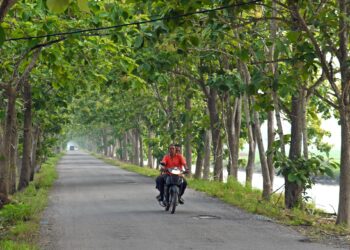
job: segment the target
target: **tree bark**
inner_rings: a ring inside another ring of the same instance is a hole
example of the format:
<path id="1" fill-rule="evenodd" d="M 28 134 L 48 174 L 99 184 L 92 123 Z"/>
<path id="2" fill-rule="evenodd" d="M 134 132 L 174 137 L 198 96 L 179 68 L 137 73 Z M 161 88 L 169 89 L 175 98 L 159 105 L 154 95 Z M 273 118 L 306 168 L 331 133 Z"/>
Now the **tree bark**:
<path id="1" fill-rule="evenodd" d="M 9 193 L 10 170 L 10 163 L 12 136 L 12 131 L 14 124 L 16 113 L 15 105 L 16 99 L 16 91 L 14 87 L 8 86 L 6 92 L 8 100 L 6 112 L 5 126 L 4 143 L 4 151 L 2 159 L 4 160 L 3 168 L 0 171 L 0 192 L 7 197 Z"/>
<path id="2" fill-rule="evenodd" d="M 133 155 L 133 162 L 135 165 L 139 165 L 140 164 L 139 147 L 139 131 L 136 129 L 134 129 L 133 132 L 134 136 L 133 137 L 134 154 Z"/>
<path id="3" fill-rule="evenodd" d="M 349 225 L 350 221 L 350 210 L 349 212 L 350 204 L 350 174 L 349 176 L 350 170 L 350 135 L 350 106 L 345 106 L 341 111 L 341 117 L 340 121 L 341 125 L 341 155 L 340 162 L 341 168 L 340 168 L 339 191 L 339 199 L 338 214 L 336 222 L 338 224 L 345 224 Z"/>
<path id="4" fill-rule="evenodd" d="M 128 143 L 128 135 L 126 131 L 124 134 L 124 137 L 122 141 L 122 161 L 126 161 L 124 162 L 128 161 L 128 151 L 127 147 Z"/>
<path id="5" fill-rule="evenodd" d="M 148 166 L 149 168 L 153 168 L 154 166 L 154 161 L 152 151 L 152 147 L 150 143 L 148 143 Z M 153 134 L 151 130 L 149 130 L 148 133 L 148 138 L 151 139 L 153 138 Z"/>
<path id="6" fill-rule="evenodd" d="M 212 137 L 213 148 L 214 166 L 214 180 L 217 180 L 222 181 L 223 179 L 223 150 L 222 146 L 221 129 L 221 125 L 219 115 L 217 109 L 217 91 L 214 89 L 210 89 L 208 101 L 208 108 L 209 112 L 210 122 Z"/>
<path id="7" fill-rule="evenodd" d="M 237 179 L 238 168 L 239 150 L 240 126 L 241 128 L 241 99 L 238 97 L 235 98 L 233 107 L 231 107 L 230 97 L 228 95 L 226 106 L 226 130 L 229 150 L 230 162 L 228 171 L 229 175 L 233 176 Z"/>
<path id="8" fill-rule="evenodd" d="M 269 172 L 265 151 L 262 139 L 260 124 L 258 112 L 255 109 L 253 112 L 255 124 L 255 130 L 257 143 L 259 151 L 261 167 L 262 171 L 263 181 L 263 193 L 262 195 L 265 200 L 269 200 L 270 198 L 271 190 L 272 190 Z"/>
<path id="9" fill-rule="evenodd" d="M 205 180 L 209 180 L 210 170 L 210 164 L 211 146 L 211 139 L 210 130 L 207 130 L 205 133 L 204 153 L 204 157 L 203 172 L 203 179 Z"/>
<path id="10" fill-rule="evenodd" d="M 185 146 L 185 155 L 187 166 L 187 167 L 189 170 L 189 176 L 191 176 L 192 172 L 192 147 L 191 143 L 192 137 L 190 132 L 192 125 L 192 123 L 190 113 L 192 108 L 191 101 L 190 97 L 186 96 L 185 103 L 185 107 L 187 112 L 186 121 L 186 125 Z"/>
<path id="11" fill-rule="evenodd" d="M 274 156 L 272 152 L 273 152 L 274 133 L 274 113 L 273 111 L 269 111 L 268 114 L 268 126 L 267 130 L 268 140 L 268 148 L 267 148 L 269 153 L 267 155 L 267 162 L 269 171 L 271 186 L 272 189 L 274 180 L 275 172 L 273 161 L 273 156 Z"/>
<path id="12" fill-rule="evenodd" d="M 301 92 L 300 92 L 292 97 L 291 121 L 291 139 L 290 146 L 289 159 L 293 161 L 301 157 L 302 133 L 302 107 Z M 292 208 L 299 204 L 301 200 L 301 196 L 303 189 L 303 187 L 299 185 L 295 182 L 291 182 L 288 180 L 288 176 L 284 176 L 285 180 L 285 204 L 286 208 Z"/>
<path id="13" fill-rule="evenodd" d="M 338 58 L 340 64 L 342 93 L 341 98 L 339 101 L 340 110 L 341 134 L 342 135 L 341 142 L 340 179 L 339 186 L 340 190 L 339 195 L 339 199 L 338 214 L 336 224 L 350 224 L 350 152 L 350 92 L 349 94 L 350 86 L 350 82 L 349 51 L 349 25 L 347 19 L 350 14 L 350 8 L 347 0 L 338 0 L 340 14 L 339 15 L 339 54 Z"/>
<path id="14" fill-rule="evenodd" d="M 139 153 L 140 151 L 139 156 L 140 160 L 139 162 L 139 166 L 143 167 L 144 165 L 143 158 L 144 160 L 143 147 L 143 138 L 141 134 L 139 132 Z"/>
<path id="15" fill-rule="evenodd" d="M 202 177 L 204 158 L 204 150 L 206 135 L 205 129 L 201 129 L 199 137 L 202 138 L 198 141 L 196 149 L 197 154 L 196 165 L 195 173 L 194 177 L 195 179 L 199 179 Z"/>
<path id="16" fill-rule="evenodd" d="M 33 140 L 32 141 L 32 148 L 31 153 L 32 151 L 31 162 L 31 167 L 30 180 L 31 182 L 34 178 L 34 175 L 38 165 L 39 167 L 40 163 L 37 158 L 38 158 L 37 155 L 38 150 L 40 147 L 40 143 L 41 131 L 38 125 L 36 125 L 32 135 Z"/>
<path id="17" fill-rule="evenodd" d="M 32 115 L 31 108 L 32 104 L 31 87 L 28 81 L 25 81 L 23 85 L 24 114 L 23 137 L 23 145 L 22 164 L 19 182 L 18 186 L 18 190 L 22 190 L 29 185 L 29 180 L 30 178 L 32 158 L 31 160 L 32 152 L 31 153 L 32 148 Z"/>

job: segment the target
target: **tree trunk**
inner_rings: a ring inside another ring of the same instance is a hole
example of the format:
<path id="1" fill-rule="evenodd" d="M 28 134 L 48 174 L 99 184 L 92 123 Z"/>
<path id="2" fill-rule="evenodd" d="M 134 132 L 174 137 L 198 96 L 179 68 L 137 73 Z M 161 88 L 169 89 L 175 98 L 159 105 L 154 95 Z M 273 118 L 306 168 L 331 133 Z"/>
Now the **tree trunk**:
<path id="1" fill-rule="evenodd" d="M 340 121 L 341 125 L 341 151 L 340 166 L 341 166 L 340 170 L 339 191 L 339 199 L 338 214 L 336 223 L 340 224 L 344 223 L 348 225 L 350 222 L 350 210 L 349 212 L 350 204 L 350 174 L 349 176 L 350 170 L 350 135 L 350 106 L 346 106 L 341 112 L 341 117 Z"/>
<path id="2" fill-rule="evenodd" d="M 143 139 L 141 134 L 139 132 L 139 149 L 140 161 L 139 166 L 144 167 L 144 163 L 143 159 L 144 161 L 143 146 Z"/>
<path id="3" fill-rule="evenodd" d="M 102 138 L 103 148 L 103 152 L 104 156 L 108 156 L 108 147 L 107 143 L 108 145 L 107 133 L 105 129 L 103 129 L 102 132 Z"/>
<path id="4" fill-rule="evenodd" d="M 272 190 L 269 172 L 265 151 L 262 139 L 260 124 L 258 112 L 255 109 L 253 112 L 255 124 L 255 130 L 257 143 L 259 151 L 261 167 L 263 179 L 263 193 L 262 195 L 265 200 L 269 200 L 270 198 L 271 190 Z"/>
<path id="5" fill-rule="evenodd" d="M 206 134 L 204 129 L 201 129 L 199 137 L 201 138 L 197 144 L 196 152 L 197 152 L 196 166 L 194 178 L 196 179 L 200 179 L 202 176 L 202 172 L 204 160 L 204 147 Z"/>
<path id="6" fill-rule="evenodd" d="M 208 108 L 209 112 L 210 122 L 212 137 L 213 148 L 214 166 L 214 180 L 217 180 L 222 181 L 223 179 L 223 150 L 222 146 L 221 129 L 221 125 L 219 115 L 217 109 L 217 91 L 214 89 L 210 89 L 210 94 L 208 100 Z"/>
<path id="7" fill-rule="evenodd" d="M 17 171 L 17 154 L 18 142 L 17 123 L 17 116 L 15 113 L 13 122 L 11 132 L 12 130 L 11 138 L 10 157 L 10 173 L 9 188 L 9 192 L 10 194 L 14 194 L 16 191 Z"/>
<path id="8" fill-rule="evenodd" d="M 210 170 L 210 164 L 211 146 L 211 139 L 210 130 L 207 130 L 205 133 L 204 151 L 204 156 L 203 173 L 203 179 L 205 180 L 209 180 Z"/>
<path id="9" fill-rule="evenodd" d="M 292 98 L 291 121 L 291 139 L 290 146 L 289 159 L 293 161 L 301 157 L 302 132 L 302 109 L 301 92 L 299 91 L 298 95 L 294 95 Z M 288 176 L 284 176 L 285 180 L 285 204 L 286 208 L 292 208 L 296 206 L 301 200 L 301 196 L 303 189 L 303 187 L 299 185 L 295 182 L 291 182 L 288 180 Z"/>
<path id="10" fill-rule="evenodd" d="M 251 186 L 253 175 L 253 173 L 255 160 L 256 140 L 255 142 L 256 137 L 254 136 L 255 134 L 255 125 L 253 121 L 251 121 L 250 106 L 248 97 L 245 93 L 244 98 L 244 108 L 246 124 L 248 137 L 248 142 L 249 148 L 248 159 L 246 167 L 246 184 L 247 186 Z"/>
<path id="11" fill-rule="evenodd" d="M 230 99 L 228 96 L 227 100 L 227 104 L 226 107 L 227 111 L 226 124 L 227 137 L 229 150 L 230 161 L 229 168 L 229 175 L 233 176 L 237 179 L 238 168 L 239 150 L 240 127 L 241 125 L 241 99 L 237 97 L 236 97 L 234 102 L 233 109 L 231 106 Z"/>
<path id="12" fill-rule="evenodd" d="M 189 176 L 191 176 L 192 172 L 192 147 L 191 142 L 192 138 L 190 130 L 191 132 L 192 123 L 190 113 L 192 108 L 191 105 L 191 99 L 187 96 L 186 95 L 185 103 L 185 107 L 187 112 L 186 119 L 186 126 L 185 145 L 185 155 L 187 166 L 187 167 L 189 170 Z"/>
<path id="13" fill-rule="evenodd" d="M 134 152 L 133 157 L 133 162 L 135 165 L 139 165 L 140 161 L 139 150 L 139 131 L 136 129 L 134 129 L 133 132 L 134 136 L 132 137 L 133 139 Z"/>
<path id="14" fill-rule="evenodd" d="M 268 140 L 268 145 L 267 149 L 269 153 L 267 155 L 267 162 L 269 171 L 271 186 L 271 188 L 273 188 L 273 184 L 274 180 L 275 172 L 273 161 L 273 156 L 274 156 L 272 152 L 273 152 L 274 133 L 274 113 L 273 111 L 269 111 L 268 114 L 268 126 L 267 130 Z M 271 191 L 272 192 L 274 190 L 271 190 Z"/>
<path id="15" fill-rule="evenodd" d="M 122 161 L 126 161 L 124 162 L 128 161 L 128 151 L 127 147 L 128 143 L 127 140 L 128 142 L 128 135 L 126 131 L 124 134 L 124 137 L 122 141 Z"/>
<path id="16" fill-rule="evenodd" d="M 349 55 L 348 57 L 349 49 L 349 24 L 347 19 L 350 14 L 350 8 L 347 0 L 338 0 L 339 6 L 339 26 L 340 30 L 339 35 L 340 46 L 339 51 L 339 58 L 341 73 L 342 99 L 338 99 L 340 110 L 339 108 L 341 127 L 341 155 L 340 164 L 339 199 L 338 214 L 336 224 L 347 224 L 349 227 L 350 221 L 350 150 L 350 95 L 349 91 L 350 87 L 350 78 Z"/>
<path id="17" fill-rule="evenodd" d="M 149 168 L 153 168 L 154 166 L 154 161 L 152 151 L 152 147 L 150 143 L 148 143 L 148 166 Z M 153 135 L 151 130 L 149 130 L 148 132 L 148 136 L 151 140 L 153 137 Z"/>
<path id="18" fill-rule="evenodd" d="M 29 180 L 30 178 L 32 158 L 31 160 L 32 152 L 31 153 L 32 148 L 32 114 L 31 110 L 32 106 L 31 87 L 28 81 L 25 81 L 23 86 L 24 90 L 23 92 L 24 108 L 24 115 L 23 138 L 23 145 L 22 164 L 19 181 L 18 188 L 20 190 L 22 190 L 29 185 Z"/>
<path id="19" fill-rule="evenodd" d="M 249 126 L 252 134 L 252 138 L 254 138 L 250 141 L 249 146 L 248 159 L 246 167 L 246 177 L 245 184 L 247 187 L 251 187 L 252 185 L 254 168 L 255 166 L 256 147 L 255 124 L 253 123 L 252 122 Z"/>
<path id="20" fill-rule="evenodd" d="M 5 129 L 4 140 L 4 152 L 2 157 L 3 161 L 3 165 L 0 171 L 0 193 L 7 197 L 9 193 L 10 171 L 10 163 L 12 135 L 13 124 L 14 124 L 16 113 L 15 105 L 16 99 L 16 90 L 10 86 L 9 86 L 6 92 L 8 99 L 7 107 L 6 112 Z"/>
<path id="21" fill-rule="evenodd" d="M 30 180 L 31 182 L 34 178 L 34 175 L 38 165 L 39 165 L 39 163 L 37 157 L 37 152 L 39 147 L 40 149 L 40 141 L 41 131 L 38 125 L 36 125 L 32 135 L 33 140 L 32 141 L 32 148 L 31 153 L 32 151 L 31 162 L 31 169 Z"/>

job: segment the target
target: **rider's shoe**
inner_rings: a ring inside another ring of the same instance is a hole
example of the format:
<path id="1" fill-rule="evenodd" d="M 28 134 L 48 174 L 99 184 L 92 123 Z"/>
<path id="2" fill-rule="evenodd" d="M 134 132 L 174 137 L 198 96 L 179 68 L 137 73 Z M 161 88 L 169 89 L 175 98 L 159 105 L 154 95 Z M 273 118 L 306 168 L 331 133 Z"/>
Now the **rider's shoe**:
<path id="1" fill-rule="evenodd" d="M 156 196 L 157 201 L 162 201 L 162 198 L 160 194 Z"/>
<path id="2" fill-rule="evenodd" d="M 159 201 L 159 205 L 163 207 L 167 206 L 165 205 L 167 204 L 163 201 Z"/>
<path id="3" fill-rule="evenodd" d="M 178 199 L 179 204 L 183 205 L 184 204 L 184 200 L 180 195 Z"/>

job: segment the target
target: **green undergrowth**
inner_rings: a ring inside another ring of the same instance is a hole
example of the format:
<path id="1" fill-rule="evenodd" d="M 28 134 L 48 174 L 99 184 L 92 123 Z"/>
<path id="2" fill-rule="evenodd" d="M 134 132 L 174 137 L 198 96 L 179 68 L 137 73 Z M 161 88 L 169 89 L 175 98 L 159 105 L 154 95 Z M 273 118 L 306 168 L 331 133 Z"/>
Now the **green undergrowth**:
<path id="1" fill-rule="evenodd" d="M 257 189 L 247 187 L 230 177 L 226 183 L 215 181 L 202 180 L 187 178 L 189 187 L 195 190 L 200 191 L 240 208 L 248 212 L 265 216 L 276 222 L 291 226 L 302 233 L 318 241 L 326 241 L 331 238 L 333 239 L 341 237 L 343 241 L 342 244 L 346 245 L 350 244 L 350 231 L 346 227 L 335 225 L 335 216 L 325 213 L 317 208 L 312 204 L 305 204 L 303 208 L 287 209 L 284 208 L 284 199 L 283 194 L 273 194 L 270 200 L 266 201 L 262 199 L 262 191 Z M 139 173 L 146 176 L 155 177 L 159 175 L 159 171 L 155 169 L 151 169 L 147 167 L 141 167 L 128 163 L 126 163 L 98 156 L 101 159 L 110 164 L 115 165 L 123 169 Z"/>
<path id="2" fill-rule="evenodd" d="M 3 207 L 0 211 L 0 249 L 12 250 L 35 250 L 39 249 L 37 244 L 40 226 L 40 215 L 47 205 L 49 189 L 57 178 L 57 174 L 55 166 L 62 155 L 58 155 L 48 159 L 41 167 L 40 171 L 36 174 L 34 179 L 25 190 L 15 193 L 11 198 L 10 196 L 11 203 Z"/>

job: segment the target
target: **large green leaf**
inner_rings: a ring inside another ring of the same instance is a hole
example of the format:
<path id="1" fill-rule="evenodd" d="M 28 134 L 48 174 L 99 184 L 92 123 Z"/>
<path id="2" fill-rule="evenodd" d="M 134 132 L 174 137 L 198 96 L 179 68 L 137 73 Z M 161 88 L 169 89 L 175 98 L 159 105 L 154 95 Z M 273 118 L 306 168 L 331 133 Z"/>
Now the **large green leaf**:
<path id="1" fill-rule="evenodd" d="M 144 37 L 141 35 L 140 35 L 136 38 L 135 42 L 134 46 L 136 47 L 134 48 L 139 48 L 143 47 L 144 41 Z"/>
<path id="2" fill-rule="evenodd" d="M 46 3 L 49 10 L 56 13 L 60 13 L 64 12 L 67 8 L 69 4 L 69 0 L 47 0 L 47 2 Z"/>
<path id="3" fill-rule="evenodd" d="M 78 4 L 78 8 L 79 6 L 80 10 L 87 12 L 91 11 L 90 10 L 88 5 L 88 1 L 86 0 L 78 0 L 77 2 Z"/>

